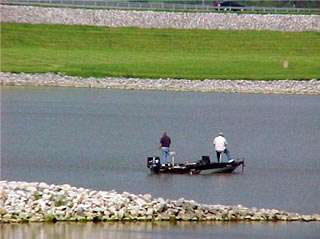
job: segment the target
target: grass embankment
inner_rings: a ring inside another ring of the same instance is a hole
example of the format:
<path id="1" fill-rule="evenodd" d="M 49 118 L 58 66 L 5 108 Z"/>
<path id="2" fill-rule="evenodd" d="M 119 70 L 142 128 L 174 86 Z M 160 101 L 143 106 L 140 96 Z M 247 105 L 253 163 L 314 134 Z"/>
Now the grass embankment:
<path id="1" fill-rule="evenodd" d="M 301 33 L 293 33 L 262 31 L 223 31 L 201 30 L 151 29 L 91 27 L 85 26 L 44 25 L 12 24 L 1 24 L 1 70 L 7 72 L 59 72 L 69 75 L 102 77 L 103 76 L 113 76 L 163 78 L 167 77 L 174 78 L 203 79 L 208 78 L 231 79 L 303 79 L 320 78 L 320 33 L 309 32 Z M 288 68 L 284 67 L 283 61 L 288 61 Z"/>

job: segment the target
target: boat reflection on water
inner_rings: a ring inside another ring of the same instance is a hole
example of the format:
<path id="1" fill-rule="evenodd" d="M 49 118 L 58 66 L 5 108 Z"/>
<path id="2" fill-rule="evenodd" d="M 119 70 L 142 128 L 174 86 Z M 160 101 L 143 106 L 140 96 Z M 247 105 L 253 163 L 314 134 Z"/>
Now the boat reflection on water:
<path id="1" fill-rule="evenodd" d="M 187 239 L 200 238 L 204 239 L 215 238 L 251 238 L 264 238 L 272 230 L 274 238 L 280 237 L 283 238 L 313 238 L 312 231 L 319 230 L 319 223 L 310 223 L 292 222 L 288 223 L 282 222 L 273 222 L 263 223 L 259 222 L 253 223 L 221 222 L 129 222 L 103 222 L 95 223 L 89 222 L 85 223 L 67 222 L 59 222 L 57 223 L 37 223 L 15 224 L 0 224 L 2 238 L 11 239 L 24 239 L 28 238 L 39 239 L 96 239 L 110 238 L 115 239 L 122 239 L 126 238 L 135 239 L 147 239 L 156 238 L 160 239 L 171 238 L 182 238 Z"/>

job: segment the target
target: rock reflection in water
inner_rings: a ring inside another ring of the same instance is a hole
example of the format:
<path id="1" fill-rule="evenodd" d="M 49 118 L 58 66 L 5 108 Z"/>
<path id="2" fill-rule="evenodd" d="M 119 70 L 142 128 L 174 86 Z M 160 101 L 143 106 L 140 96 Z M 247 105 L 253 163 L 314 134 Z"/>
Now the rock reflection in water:
<path id="1" fill-rule="evenodd" d="M 65 238 L 70 239 L 100 239 L 104 238 L 121 239 L 125 238 L 136 239 L 143 239 L 156 238 L 160 239 L 167 238 L 182 238 L 187 239 L 200 238 L 204 239 L 215 238 L 231 238 L 248 237 L 252 236 L 255 238 L 269 238 L 268 236 L 271 230 L 273 236 L 284 238 L 316 238 L 314 232 L 319 229 L 319 223 L 272 223 L 239 223 L 207 222 L 200 223 L 194 222 L 159 222 L 155 223 L 149 222 L 129 222 L 123 223 L 119 222 L 109 223 L 72 223 L 61 222 L 57 223 L 40 223 L 18 224 L 0 224 L 2 238 L 11 239 L 24 239 L 28 238 L 37 239 L 61 239 Z"/>

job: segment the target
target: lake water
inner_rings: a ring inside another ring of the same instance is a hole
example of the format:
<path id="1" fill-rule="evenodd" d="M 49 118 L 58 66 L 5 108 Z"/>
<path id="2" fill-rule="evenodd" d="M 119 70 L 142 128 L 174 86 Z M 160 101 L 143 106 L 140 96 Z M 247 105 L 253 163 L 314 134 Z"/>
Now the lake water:
<path id="1" fill-rule="evenodd" d="M 119 192 L 127 191 L 133 193 L 150 193 L 155 197 L 175 199 L 182 197 L 195 200 L 202 203 L 235 205 L 240 204 L 250 207 L 281 209 L 301 213 L 320 213 L 320 96 L 279 95 L 221 94 L 206 93 L 143 91 L 128 91 L 96 89 L 10 87 L 1 87 L 1 178 L 5 180 L 28 181 L 41 181 L 58 184 L 68 183 L 72 185 L 104 190 L 114 189 Z M 200 160 L 201 155 L 210 155 L 215 161 L 215 155 L 212 143 L 213 138 L 221 129 L 225 133 L 232 156 L 246 158 L 246 167 L 244 173 L 239 170 L 229 175 L 152 175 L 145 166 L 147 156 L 157 155 L 160 133 L 164 128 L 173 140 L 172 148 L 177 154 L 175 160 L 179 162 Z M 267 238 L 289 228 L 313 236 L 315 231 L 320 232 L 319 223 L 277 224 L 274 231 L 274 224 L 247 224 L 227 224 L 227 229 L 232 235 L 226 238 L 234 238 L 233 234 L 264 231 Z M 216 237 L 225 230 L 225 224 L 197 224 L 194 228 L 161 224 L 167 228 L 169 237 L 188 235 L 188 230 L 196 230 L 189 234 L 199 232 L 199 238 L 209 238 L 205 231 L 213 227 L 217 228 Z M 166 238 L 167 234 L 157 235 L 157 226 L 154 230 L 144 229 L 149 225 L 124 227 L 135 232 L 130 238 L 146 238 L 154 236 L 158 238 Z M 90 230 L 93 226 L 81 224 L 82 230 Z M 120 237 L 127 231 L 123 229 L 116 231 Z M 111 225 L 101 225 L 102 231 L 107 229 Z M 63 225 L 74 230 L 78 226 Z"/>
<path id="2" fill-rule="evenodd" d="M 114 239 L 166 239 L 170 238 L 179 239 L 213 239 L 218 238 L 237 239 L 252 238 L 273 239 L 277 238 L 286 239 L 319 239 L 319 223 L 315 222 L 309 223 L 301 223 L 297 222 L 287 223 L 217 223 L 207 222 L 203 223 L 189 222 L 180 222 L 175 224 L 166 222 L 152 223 L 142 223 L 138 222 L 130 223 L 70 223 L 60 222 L 53 224 L 32 223 L 28 224 L 0 224 L 0 228 L 2 232 L 3 238 L 8 239 L 60 239 L 64 238 L 69 239 L 103 239 L 107 238 Z"/>

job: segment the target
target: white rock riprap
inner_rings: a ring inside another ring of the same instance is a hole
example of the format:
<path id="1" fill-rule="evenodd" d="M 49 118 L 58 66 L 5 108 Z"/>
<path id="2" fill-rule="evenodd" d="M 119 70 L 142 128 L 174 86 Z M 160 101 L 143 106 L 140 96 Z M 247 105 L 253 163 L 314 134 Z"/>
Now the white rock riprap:
<path id="1" fill-rule="evenodd" d="M 196 80 L 174 79 L 148 79 L 126 78 L 112 77 L 98 78 L 88 77 L 90 78 L 74 77 L 50 73 L 41 74 L 11 73 L 0 72 L 0 85 L 9 86 L 51 86 L 74 87 L 102 88 L 111 89 L 124 89 L 147 90 L 160 90 L 183 91 L 206 92 L 219 92 L 242 93 L 263 93 L 267 94 L 271 93 L 280 94 L 295 94 L 316 95 L 320 95 L 320 80 L 301 80 L 297 81 L 293 80 L 254 81 L 244 80 Z"/>
<path id="2" fill-rule="evenodd" d="M 274 209 L 265 209 L 249 208 L 241 206 L 210 205 L 200 204 L 192 200 L 186 200 L 182 198 L 177 200 L 172 200 L 160 198 L 154 198 L 149 194 L 137 195 L 126 192 L 120 193 L 113 191 L 99 191 L 73 187 L 67 184 L 61 185 L 57 185 L 42 183 L 36 183 L 0 181 L 0 223 L 59 221 L 130 221 L 134 220 L 153 221 L 167 221 L 171 220 L 196 221 L 306 221 L 320 221 L 320 214 L 308 215 L 301 215 Z"/>
<path id="3" fill-rule="evenodd" d="M 200 29 L 243 30 L 263 30 L 299 32 L 304 31 L 320 31 L 320 15 L 282 15 L 272 14 L 264 15 L 260 14 L 206 13 L 170 12 L 144 11 L 103 10 L 97 10 L 69 8 L 52 8 L 40 7 L 0 5 L 1 17 L 1 22 L 21 23 L 44 24 L 88 25 L 114 27 L 129 27 L 154 28 Z"/>

